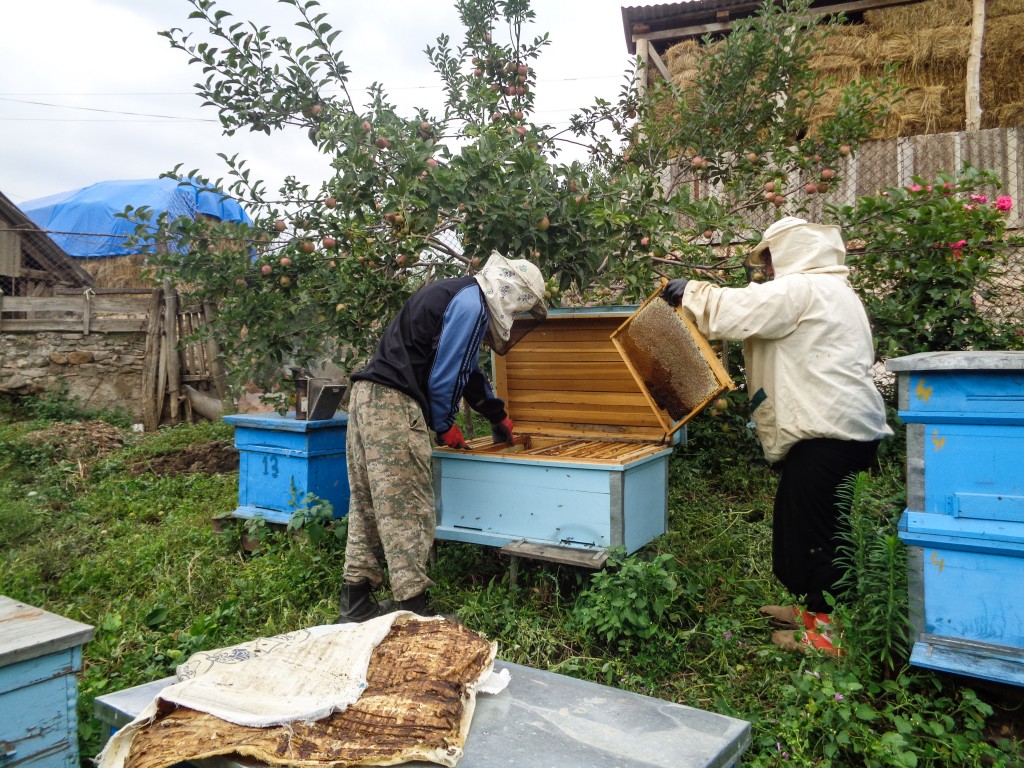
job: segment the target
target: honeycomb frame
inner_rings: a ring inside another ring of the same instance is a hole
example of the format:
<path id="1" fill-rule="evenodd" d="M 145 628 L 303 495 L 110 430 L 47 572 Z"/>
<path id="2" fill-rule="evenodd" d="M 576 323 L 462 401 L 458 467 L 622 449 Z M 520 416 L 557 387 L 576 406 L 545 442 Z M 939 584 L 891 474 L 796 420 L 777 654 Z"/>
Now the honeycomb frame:
<path id="1" fill-rule="evenodd" d="M 726 391 L 735 390 L 736 386 L 707 340 L 681 307 L 675 308 L 659 298 L 664 282 L 612 335 L 611 339 L 661 422 L 667 434 L 673 434 L 710 403 Z"/>

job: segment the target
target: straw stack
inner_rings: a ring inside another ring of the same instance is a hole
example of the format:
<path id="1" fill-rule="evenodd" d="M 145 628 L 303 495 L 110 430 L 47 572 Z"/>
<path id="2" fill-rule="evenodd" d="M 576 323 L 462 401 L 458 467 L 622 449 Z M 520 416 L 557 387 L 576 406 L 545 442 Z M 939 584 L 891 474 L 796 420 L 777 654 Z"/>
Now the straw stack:
<path id="1" fill-rule="evenodd" d="M 967 60 L 971 29 L 971 0 L 921 0 L 913 3 L 864 11 L 862 23 L 845 25 L 827 39 L 812 60 L 812 68 L 839 86 L 855 79 L 879 76 L 886 64 L 898 65 L 897 81 L 906 88 L 902 101 L 896 104 L 888 121 L 875 133 L 874 139 L 963 130 L 966 118 L 965 97 Z M 1024 60 L 1024 0 L 987 0 L 981 78 L 982 128 L 1010 127 L 1024 124 L 1024 79 L 1020 75 L 1020 61 Z M 698 65 L 699 45 L 695 40 L 681 42 L 666 53 L 666 63 L 677 85 L 691 85 Z M 812 128 L 834 114 L 839 102 L 838 93 L 829 93 L 815 108 L 810 116 Z"/>

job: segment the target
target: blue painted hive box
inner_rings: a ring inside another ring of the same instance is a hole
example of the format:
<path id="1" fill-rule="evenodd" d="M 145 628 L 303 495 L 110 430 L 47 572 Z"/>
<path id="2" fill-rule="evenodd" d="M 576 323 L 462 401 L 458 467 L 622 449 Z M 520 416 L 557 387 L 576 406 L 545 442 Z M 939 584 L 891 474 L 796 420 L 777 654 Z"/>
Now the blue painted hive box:
<path id="1" fill-rule="evenodd" d="M 78 768 L 77 697 L 77 675 L 82 669 L 82 646 L 94 636 L 92 627 L 25 604 L 5 596 L 0 596 L 0 766 L 52 768 Z"/>
<path id="2" fill-rule="evenodd" d="M 348 415 L 337 411 L 332 419 L 298 420 L 291 414 L 245 414 L 224 416 L 224 421 L 235 427 L 235 445 L 239 451 L 239 506 L 231 515 L 242 519 L 261 518 L 273 523 L 287 524 L 295 510 L 308 506 L 307 494 L 331 503 L 336 518 L 347 514 L 350 494 L 346 466 L 346 446 Z"/>
<path id="3" fill-rule="evenodd" d="M 552 311 L 504 356 L 493 355 L 495 393 L 504 400 L 515 426 L 516 446 L 493 446 L 490 436 L 469 441 L 470 451 L 435 448 L 433 464 L 437 538 L 510 548 L 520 545 L 602 552 L 620 547 L 630 554 L 667 530 L 668 459 L 686 421 L 733 383 L 708 345 L 685 317 L 658 298 L 641 305 Z"/>
<path id="4" fill-rule="evenodd" d="M 898 373 L 899 415 L 907 425 L 907 507 L 900 520 L 900 538 L 910 546 L 910 598 L 914 643 L 911 660 L 916 665 L 1024 686 L 1024 527 L 1024 352 L 942 352 L 913 355 L 888 361 L 887 368 Z"/>

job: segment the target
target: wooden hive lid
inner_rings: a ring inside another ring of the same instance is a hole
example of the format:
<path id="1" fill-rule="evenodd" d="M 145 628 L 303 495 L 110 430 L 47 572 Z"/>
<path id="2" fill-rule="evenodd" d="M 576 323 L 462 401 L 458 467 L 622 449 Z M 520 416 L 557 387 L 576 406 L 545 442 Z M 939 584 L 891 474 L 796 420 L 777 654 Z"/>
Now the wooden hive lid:
<path id="1" fill-rule="evenodd" d="M 93 637 L 93 627 L 40 609 L 0 594 L 0 667 L 5 667 L 23 661 L 55 653 L 87 642 Z"/>
<path id="2" fill-rule="evenodd" d="M 575 310 L 550 310 L 546 320 L 538 324 L 504 356 L 493 355 L 495 391 L 505 402 L 518 434 L 537 435 L 566 438 L 605 439 L 645 442 L 660 442 L 667 439 L 666 431 L 611 339 L 613 333 L 636 307 L 625 306 Z"/>

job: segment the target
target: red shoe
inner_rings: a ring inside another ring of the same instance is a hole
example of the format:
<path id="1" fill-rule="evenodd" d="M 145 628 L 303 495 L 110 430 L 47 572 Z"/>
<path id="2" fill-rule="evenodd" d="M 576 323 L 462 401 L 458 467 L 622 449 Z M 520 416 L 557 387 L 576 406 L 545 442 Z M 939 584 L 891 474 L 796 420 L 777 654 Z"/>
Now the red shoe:
<path id="1" fill-rule="evenodd" d="M 839 638 L 833 638 L 832 633 L 827 631 L 817 631 L 809 630 L 805 631 L 779 630 L 772 633 L 772 643 L 785 650 L 796 651 L 802 653 L 806 653 L 813 649 L 840 658 L 845 653 L 840 645 Z"/>

